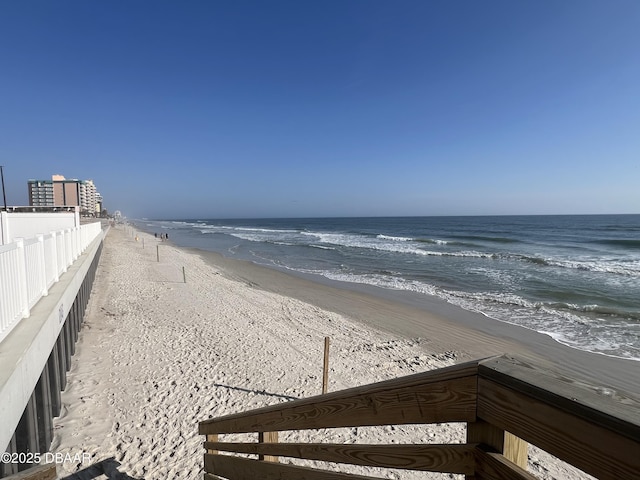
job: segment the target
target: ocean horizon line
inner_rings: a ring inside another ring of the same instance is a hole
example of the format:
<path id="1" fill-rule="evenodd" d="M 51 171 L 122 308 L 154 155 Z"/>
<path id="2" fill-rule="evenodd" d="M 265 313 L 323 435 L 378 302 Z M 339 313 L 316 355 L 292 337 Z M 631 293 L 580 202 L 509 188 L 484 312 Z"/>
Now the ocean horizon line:
<path id="1" fill-rule="evenodd" d="M 436 214 L 426 215 L 339 215 L 285 216 L 220 216 L 206 217 L 202 216 L 188 217 L 132 217 L 131 220 L 160 221 L 187 221 L 210 220 L 294 220 L 317 219 L 362 219 L 419 218 L 507 218 L 530 217 L 585 217 L 628 216 L 640 216 L 640 213 L 565 213 L 543 214 L 444 214 L 440 215 Z"/>

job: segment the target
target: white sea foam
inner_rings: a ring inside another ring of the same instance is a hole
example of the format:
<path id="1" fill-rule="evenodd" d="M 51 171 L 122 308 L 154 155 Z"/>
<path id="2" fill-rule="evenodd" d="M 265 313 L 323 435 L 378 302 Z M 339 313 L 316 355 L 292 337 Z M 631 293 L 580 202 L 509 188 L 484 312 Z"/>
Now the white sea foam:
<path id="1" fill-rule="evenodd" d="M 377 274 L 355 274 L 343 272 L 328 271 L 320 272 L 317 271 L 312 273 L 320 274 L 330 279 L 344 282 L 365 284 L 388 289 L 413 291 L 413 292 L 431 295 L 439 295 L 439 290 L 435 286 L 415 281 L 409 281 L 403 278 Z"/>
<path id="2" fill-rule="evenodd" d="M 268 233 L 280 234 L 283 233 L 298 233 L 298 230 L 282 229 L 257 228 L 255 227 L 233 227 L 234 230 L 241 231 Z"/>
<path id="3" fill-rule="evenodd" d="M 593 259 L 589 258 L 579 259 L 571 259 L 571 260 L 537 254 L 539 255 L 527 255 L 504 252 L 494 255 L 498 258 L 503 258 L 509 260 L 513 259 L 544 266 L 563 268 L 569 269 L 602 273 L 611 273 L 619 275 L 632 276 L 640 276 L 640 260 L 621 260 L 617 258 L 603 258 Z"/>
<path id="4" fill-rule="evenodd" d="M 327 246 L 311 244 L 309 246 L 313 248 L 315 248 L 325 250 L 336 250 L 334 249 L 336 248 Z"/>
<path id="5" fill-rule="evenodd" d="M 393 237 L 379 235 L 375 237 L 371 237 L 355 234 L 314 232 L 303 232 L 303 234 L 313 236 L 322 243 L 352 248 L 358 248 L 395 253 L 411 254 L 423 256 L 473 257 L 476 258 L 495 258 L 494 254 L 475 251 L 446 251 L 424 250 L 419 243 L 407 238 L 401 237 Z M 399 241 L 398 238 L 404 238 Z"/>
<path id="6" fill-rule="evenodd" d="M 479 313 L 492 319 L 516 325 L 548 335 L 558 342 L 573 348 L 634 360 L 640 360 L 640 351 L 637 346 L 637 339 L 629 338 L 627 342 L 620 341 L 620 332 L 627 329 L 626 324 L 613 324 L 605 323 L 598 325 L 583 318 L 571 309 L 571 305 L 565 304 L 567 310 L 553 308 L 543 302 L 531 302 L 514 293 L 496 293 L 482 292 L 472 293 L 447 290 L 425 283 L 387 275 L 367 274 L 366 275 L 335 271 L 308 271 L 307 273 L 320 274 L 330 279 L 345 282 L 366 284 L 388 289 L 409 291 L 438 297 L 467 310 Z"/>
<path id="7" fill-rule="evenodd" d="M 318 248 L 318 244 L 333 245 L 340 247 L 357 248 L 394 253 L 410 254 L 422 256 L 453 257 L 496 258 L 495 254 L 470 250 L 462 251 L 440 251 L 423 249 L 421 244 L 408 237 L 397 237 L 382 235 L 371 237 L 359 234 L 318 232 L 314 231 L 298 231 L 298 230 L 224 226 L 211 228 L 222 228 L 228 234 L 244 240 L 255 242 L 273 242 L 284 237 L 288 238 L 292 235 L 303 237 L 311 237 L 317 241 L 312 246 Z M 433 240 L 433 244 L 448 245 L 445 240 Z M 201 233 L 211 233 L 202 229 Z"/>
<path id="8" fill-rule="evenodd" d="M 413 241 L 413 239 L 412 238 L 391 236 L 381 234 L 376 236 L 376 238 L 384 240 L 401 241 L 399 242 Z"/>

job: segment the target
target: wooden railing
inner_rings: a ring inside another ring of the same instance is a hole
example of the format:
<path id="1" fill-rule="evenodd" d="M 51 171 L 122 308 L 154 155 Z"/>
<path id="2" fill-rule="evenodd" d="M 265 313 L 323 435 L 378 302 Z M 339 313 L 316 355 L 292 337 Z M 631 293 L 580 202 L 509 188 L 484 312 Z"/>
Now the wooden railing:
<path id="1" fill-rule="evenodd" d="M 55 463 L 50 463 L 52 464 L 37 465 L 26 469 L 18 473 L 4 477 L 3 480 L 55 480 L 58 478 L 57 473 L 57 468 Z"/>
<path id="2" fill-rule="evenodd" d="M 369 479 L 374 478 L 281 463 L 278 456 L 336 463 L 388 468 L 464 474 L 467 479 L 528 480 L 537 478 L 527 471 L 527 450 L 529 442 L 598 479 L 640 479 L 640 400 L 617 392 L 600 393 L 597 387 L 572 381 L 510 356 L 502 356 L 455 366 L 212 419 L 199 423 L 199 433 L 206 436 L 204 462 L 206 479 Z M 379 445 L 310 443 L 278 443 L 278 432 L 312 429 L 385 425 L 463 422 L 467 423 L 467 444 L 443 444 Z M 259 432 L 258 443 L 218 441 L 220 434 Z M 228 452 L 257 455 L 256 459 L 218 453 Z"/>

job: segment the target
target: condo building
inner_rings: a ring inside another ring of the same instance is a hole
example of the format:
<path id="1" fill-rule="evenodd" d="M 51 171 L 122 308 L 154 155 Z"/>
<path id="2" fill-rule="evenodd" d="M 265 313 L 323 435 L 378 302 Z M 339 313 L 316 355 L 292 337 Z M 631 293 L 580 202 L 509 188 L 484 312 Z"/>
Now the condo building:
<path id="1" fill-rule="evenodd" d="M 61 175 L 53 175 L 51 180 L 28 180 L 29 205 L 37 207 L 55 207 L 78 206 L 82 215 L 99 215 L 102 209 L 102 197 L 97 191 L 95 185 L 92 180 L 67 179 Z"/>

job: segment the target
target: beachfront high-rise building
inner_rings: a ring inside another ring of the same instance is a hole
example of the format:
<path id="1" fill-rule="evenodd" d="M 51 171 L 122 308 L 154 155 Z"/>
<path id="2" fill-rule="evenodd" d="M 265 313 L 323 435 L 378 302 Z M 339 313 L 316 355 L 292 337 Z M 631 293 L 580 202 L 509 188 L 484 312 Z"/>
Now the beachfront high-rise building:
<path id="1" fill-rule="evenodd" d="M 54 206 L 54 197 L 53 182 L 50 180 L 28 180 L 29 200 L 29 206 Z"/>
<path id="2" fill-rule="evenodd" d="M 96 205 L 97 201 L 96 194 L 96 189 L 94 184 L 92 180 L 87 180 L 79 183 L 80 201 L 80 208 L 81 212 L 90 212 L 94 214 L 96 213 Z"/>
<path id="3" fill-rule="evenodd" d="M 29 206 L 46 206 L 50 207 L 67 206 L 79 206 L 81 214 L 94 216 L 100 214 L 102 207 L 102 198 L 96 189 L 95 185 L 92 180 L 67 179 L 61 175 L 53 175 L 51 180 L 28 180 Z"/>

